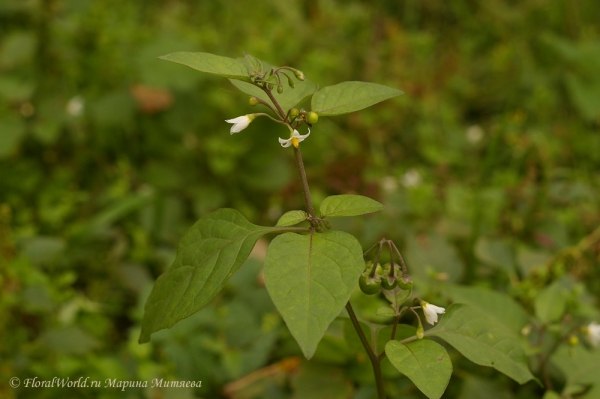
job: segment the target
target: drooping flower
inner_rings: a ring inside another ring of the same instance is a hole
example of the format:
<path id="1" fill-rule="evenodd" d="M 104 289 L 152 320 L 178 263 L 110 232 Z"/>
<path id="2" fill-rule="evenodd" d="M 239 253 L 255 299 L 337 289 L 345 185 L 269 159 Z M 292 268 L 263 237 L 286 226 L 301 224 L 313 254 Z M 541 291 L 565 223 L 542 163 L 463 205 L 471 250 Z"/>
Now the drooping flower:
<path id="1" fill-rule="evenodd" d="M 444 314 L 445 312 L 445 308 L 439 307 L 435 305 L 430 304 L 424 301 L 421 301 L 420 303 L 424 313 L 426 320 L 429 324 L 434 325 L 438 320 L 438 314 Z"/>
<path id="2" fill-rule="evenodd" d="M 232 134 L 237 133 L 243 130 L 254 120 L 256 116 L 253 114 L 247 114 L 249 115 L 244 115 L 239 117 L 227 120 L 225 122 L 232 123 L 233 125 L 230 130 L 231 135 Z"/>
<path id="3" fill-rule="evenodd" d="M 279 142 L 281 146 L 285 148 L 290 146 L 291 145 L 292 145 L 296 148 L 298 148 L 300 142 L 301 142 L 305 139 L 310 135 L 310 129 L 308 129 L 308 133 L 305 135 L 300 135 L 298 131 L 294 130 L 290 138 L 289 139 L 285 139 L 279 138 Z"/>
<path id="4" fill-rule="evenodd" d="M 600 324 L 596 323 L 597 322 L 593 322 L 588 325 L 586 329 L 588 338 L 592 346 L 596 347 L 600 345 Z"/>

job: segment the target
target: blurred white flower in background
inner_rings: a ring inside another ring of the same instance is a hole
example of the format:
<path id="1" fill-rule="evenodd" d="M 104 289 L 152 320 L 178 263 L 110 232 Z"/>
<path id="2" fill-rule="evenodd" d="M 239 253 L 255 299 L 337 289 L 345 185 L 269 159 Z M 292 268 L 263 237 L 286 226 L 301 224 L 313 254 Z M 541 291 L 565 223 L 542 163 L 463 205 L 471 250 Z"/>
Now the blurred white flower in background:
<path id="1" fill-rule="evenodd" d="M 401 179 L 402 185 L 408 188 L 409 187 L 413 187 L 417 186 L 422 182 L 422 178 L 419 172 L 415 169 L 411 169 L 404 173 L 404 174 Z"/>
<path id="2" fill-rule="evenodd" d="M 470 143 L 474 144 L 480 141 L 483 137 L 484 133 L 483 129 L 479 126 L 478 125 L 474 125 L 472 126 L 471 126 L 467 129 L 466 134 L 467 139 Z"/>
<path id="3" fill-rule="evenodd" d="M 392 176 L 385 176 L 380 180 L 380 184 L 383 190 L 389 192 L 395 191 L 398 187 L 398 179 Z"/>
<path id="4" fill-rule="evenodd" d="M 84 110 L 84 101 L 82 97 L 78 95 L 74 97 L 69 100 L 66 106 L 66 112 L 70 115 L 74 117 L 79 117 L 77 116 L 83 115 L 82 114 Z"/>
<path id="5" fill-rule="evenodd" d="M 588 338 L 592 346 L 596 347 L 600 345 L 600 324 L 596 323 L 597 322 L 592 322 L 587 326 L 586 330 Z"/>

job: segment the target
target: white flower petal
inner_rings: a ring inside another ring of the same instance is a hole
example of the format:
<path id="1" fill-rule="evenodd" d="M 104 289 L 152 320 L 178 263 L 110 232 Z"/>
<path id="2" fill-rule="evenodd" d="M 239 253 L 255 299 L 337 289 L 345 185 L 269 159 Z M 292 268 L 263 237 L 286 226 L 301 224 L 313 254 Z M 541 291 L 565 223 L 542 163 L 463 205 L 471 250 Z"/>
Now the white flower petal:
<path id="1" fill-rule="evenodd" d="M 294 130 L 294 137 L 296 137 L 300 143 L 302 141 L 310 135 L 310 129 L 309 127 L 308 132 L 306 135 L 300 135 L 298 131 L 296 130 Z"/>
<path id="2" fill-rule="evenodd" d="M 590 341 L 591 344 L 595 347 L 599 346 L 600 344 L 600 324 L 593 322 L 587 326 L 588 333 L 588 337 Z"/>
<path id="3" fill-rule="evenodd" d="M 423 301 L 421 304 L 426 320 L 429 324 L 434 325 L 438 320 L 438 314 L 442 314 L 445 313 L 445 308 L 439 307 L 435 305 L 430 304 Z"/>
<path id="4" fill-rule="evenodd" d="M 286 139 L 278 138 L 279 142 L 283 148 L 285 148 L 289 147 L 292 143 L 292 139 Z"/>
<path id="5" fill-rule="evenodd" d="M 251 123 L 252 119 L 247 115 L 242 116 L 231 119 L 225 121 L 229 123 L 230 123 L 234 124 L 233 125 L 230 130 L 231 135 L 232 134 L 237 133 L 245 129 Z"/>

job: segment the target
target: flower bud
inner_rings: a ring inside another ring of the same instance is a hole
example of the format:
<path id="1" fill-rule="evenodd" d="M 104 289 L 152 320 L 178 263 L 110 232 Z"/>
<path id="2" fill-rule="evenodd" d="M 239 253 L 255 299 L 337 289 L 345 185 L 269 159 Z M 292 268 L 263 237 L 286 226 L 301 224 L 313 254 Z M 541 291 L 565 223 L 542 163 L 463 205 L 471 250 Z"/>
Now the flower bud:
<path id="1" fill-rule="evenodd" d="M 424 328 L 419 318 L 418 321 L 418 326 L 416 331 L 416 335 L 419 340 L 424 338 Z"/>
<path id="2" fill-rule="evenodd" d="M 277 91 L 279 94 L 283 93 L 284 90 L 283 85 L 282 86 L 281 84 L 277 86 Z"/>
<path id="3" fill-rule="evenodd" d="M 316 112 L 312 111 L 310 111 L 307 116 L 306 119 L 306 121 L 310 124 L 312 124 L 317 123 L 318 119 L 318 115 Z"/>
<path id="4" fill-rule="evenodd" d="M 305 80 L 305 77 L 302 71 L 295 69 L 293 70 L 295 75 L 298 80 L 303 81 Z"/>
<path id="5" fill-rule="evenodd" d="M 293 79 L 289 76 L 287 74 L 283 74 L 287 77 L 289 87 L 291 88 L 295 88 L 295 83 Z"/>
<path id="6" fill-rule="evenodd" d="M 250 106 L 254 106 L 260 103 L 259 102 L 259 101 L 257 97 L 256 97 L 253 96 L 249 98 L 249 104 Z"/>
<path id="7" fill-rule="evenodd" d="M 568 339 L 568 342 L 570 346 L 577 346 L 579 342 L 579 338 L 575 335 L 571 335 Z"/>

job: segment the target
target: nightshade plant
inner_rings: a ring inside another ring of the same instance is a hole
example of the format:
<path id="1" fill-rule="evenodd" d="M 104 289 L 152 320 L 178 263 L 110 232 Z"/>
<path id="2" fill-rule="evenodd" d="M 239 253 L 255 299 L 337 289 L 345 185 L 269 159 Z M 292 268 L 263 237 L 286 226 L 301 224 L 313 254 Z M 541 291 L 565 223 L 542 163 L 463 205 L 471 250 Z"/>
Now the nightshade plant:
<path id="1" fill-rule="evenodd" d="M 396 243 L 384 238 L 364 252 L 357 238 L 345 232 L 332 230 L 328 219 L 363 215 L 381 210 L 383 206 L 375 200 L 359 195 L 337 195 L 324 198 L 317 213 L 312 201 L 300 148 L 303 140 L 309 139 L 310 129 L 320 118 L 355 112 L 403 93 L 399 90 L 373 83 L 351 81 L 322 88 L 307 80 L 302 72 L 289 66 L 273 67 L 246 53 L 244 59 L 234 59 L 206 53 L 177 52 L 159 58 L 185 65 L 205 73 L 227 78 L 240 90 L 250 96 L 249 104 L 266 106 L 268 113 L 253 113 L 229 119 L 231 135 L 245 130 L 256 117 L 266 117 L 283 126 L 279 145 L 293 150 L 307 209 L 290 211 L 282 215 L 275 226 L 253 225 L 234 209 L 220 209 L 201 218 L 181 240 L 175 262 L 156 282 L 145 306 L 140 343 L 149 342 L 152 333 L 170 327 L 201 309 L 223 288 L 228 280 L 244 263 L 259 238 L 267 234 L 278 234 L 269 245 L 264 265 L 265 285 L 275 305 L 307 359 L 311 358 L 331 322 L 338 317 L 345 318 L 359 337 L 372 365 L 379 399 L 386 398 L 380 362 L 387 357 L 396 369 L 407 377 L 430 399 L 440 398 L 447 387 L 452 371 L 452 363 L 444 346 L 429 338 L 437 337 L 452 346 L 473 362 L 495 368 L 522 384 L 532 379 L 519 338 L 475 307 L 458 303 L 446 309 L 412 296 L 413 281 Z M 377 331 L 386 326 L 359 321 L 349 300 L 358 283 L 364 294 L 383 294 L 390 304 L 376 311 L 379 316 L 387 317 L 392 327 L 387 343 L 376 343 Z M 399 323 L 406 311 L 416 315 L 417 327 Z M 389 263 L 380 265 L 381 254 L 389 251 Z M 311 111 L 295 108 L 310 99 Z M 421 315 L 427 324 L 436 326 L 425 331 Z M 302 222 L 308 227 L 297 227 Z"/>

